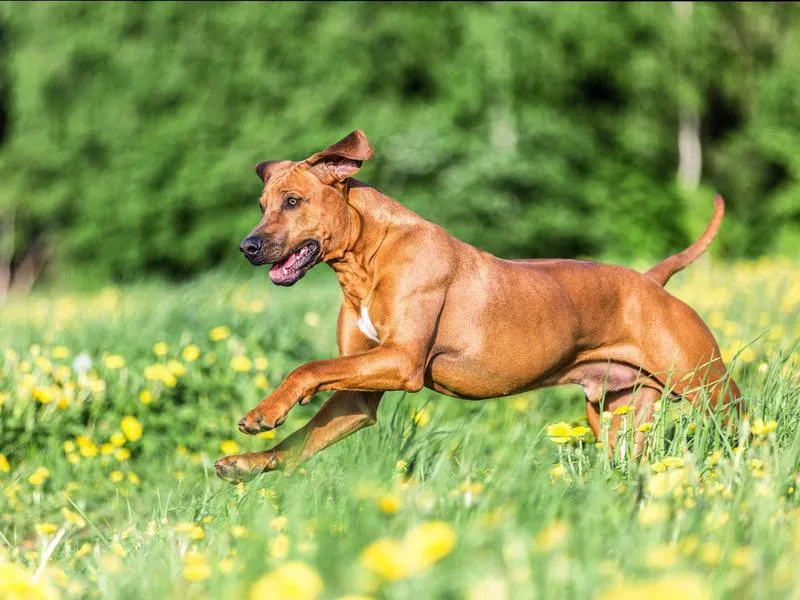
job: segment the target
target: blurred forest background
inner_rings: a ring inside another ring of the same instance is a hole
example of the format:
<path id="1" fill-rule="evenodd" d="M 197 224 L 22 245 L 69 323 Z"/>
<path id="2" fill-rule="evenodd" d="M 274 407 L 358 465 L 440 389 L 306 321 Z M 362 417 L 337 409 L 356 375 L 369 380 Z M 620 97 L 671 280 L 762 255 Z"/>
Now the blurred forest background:
<path id="1" fill-rule="evenodd" d="M 684 247 L 706 225 L 714 191 L 723 193 L 729 204 L 728 218 L 713 252 L 728 258 L 800 253 L 800 6 L 791 4 L 611 3 L 458 4 L 0 3 L 0 295 L 11 286 L 24 292 L 35 280 L 83 286 L 155 276 L 183 278 L 238 260 L 238 242 L 257 221 L 259 185 L 252 168 L 261 159 L 304 158 L 358 127 L 366 132 L 378 154 L 359 176 L 470 243 L 505 256 L 590 256 L 625 260 L 660 257 Z"/>

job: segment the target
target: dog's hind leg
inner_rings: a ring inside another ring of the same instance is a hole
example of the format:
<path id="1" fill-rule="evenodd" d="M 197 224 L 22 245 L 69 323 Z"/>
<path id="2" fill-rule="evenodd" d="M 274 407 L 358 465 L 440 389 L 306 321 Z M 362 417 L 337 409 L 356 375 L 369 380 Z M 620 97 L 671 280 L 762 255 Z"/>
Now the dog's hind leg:
<path id="1" fill-rule="evenodd" d="M 217 461 L 215 467 L 219 477 L 233 483 L 249 480 L 262 473 L 279 469 L 291 471 L 320 451 L 352 433 L 375 423 L 382 392 L 339 391 L 333 395 L 313 418 L 303 427 L 289 436 L 275 447 L 265 452 L 247 453 L 225 457 Z"/>
<path id="2" fill-rule="evenodd" d="M 632 432 L 635 456 L 641 455 L 644 450 L 644 433 L 639 429 L 642 425 L 652 420 L 653 411 L 655 402 L 661 397 L 662 392 L 654 387 L 641 386 L 617 391 L 608 391 L 603 398 L 591 399 L 587 397 L 586 405 L 587 419 L 598 441 L 606 441 L 610 454 L 615 450 L 626 451 L 620 446 L 629 440 L 628 432 Z M 610 424 L 605 428 L 601 422 L 603 412 L 610 413 Z"/>

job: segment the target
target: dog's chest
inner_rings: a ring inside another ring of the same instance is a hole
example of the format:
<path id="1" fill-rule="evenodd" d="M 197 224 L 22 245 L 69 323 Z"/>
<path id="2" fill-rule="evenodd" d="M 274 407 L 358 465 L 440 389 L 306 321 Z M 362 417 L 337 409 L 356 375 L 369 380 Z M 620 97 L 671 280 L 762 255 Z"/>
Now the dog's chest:
<path id="1" fill-rule="evenodd" d="M 360 310 L 360 316 L 357 322 L 357 326 L 364 335 L 371 340 L 377 343 L 381 342 L 375 327 L 372 322 L 369 315 L 368 310 L 365 306 L 362 306 Z"/>

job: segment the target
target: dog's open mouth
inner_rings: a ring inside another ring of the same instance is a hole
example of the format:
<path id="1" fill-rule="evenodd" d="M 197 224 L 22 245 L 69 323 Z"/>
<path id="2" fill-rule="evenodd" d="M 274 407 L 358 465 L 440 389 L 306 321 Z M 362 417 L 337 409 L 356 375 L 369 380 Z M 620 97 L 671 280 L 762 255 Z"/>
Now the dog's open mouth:
<path id="1" fill-rule="evenodd" d="M 299 247 L 284 258 L 274 263 L 269 270 L 269 275 L 272 282 L 277 285 L 288 286 L 292 285 L 302 278 L 305 274 L 316 262 L 320 254 L 320 244 L 312 239 L 302 243 Z"/>

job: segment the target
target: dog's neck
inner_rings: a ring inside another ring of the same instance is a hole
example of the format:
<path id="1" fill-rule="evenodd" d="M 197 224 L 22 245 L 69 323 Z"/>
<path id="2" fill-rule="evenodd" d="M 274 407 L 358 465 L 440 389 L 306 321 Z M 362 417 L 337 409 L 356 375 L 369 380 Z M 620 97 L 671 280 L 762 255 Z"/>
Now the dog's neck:
<path id="1" fill-rule="evenodd" d="M 374 288 L 375 263 L 384 241 L 397 224 L 397 217 L 402 213 L 417 216 L 395 201 L 383 195 L 377 190 L 353 179 L 348 187 L 347 206 L 348 212 L 347 227 L 336 251 L 324 260 L 334 269 L 347 302 L 357 308 L 368 305 Z"/>

